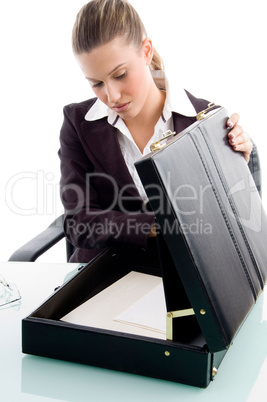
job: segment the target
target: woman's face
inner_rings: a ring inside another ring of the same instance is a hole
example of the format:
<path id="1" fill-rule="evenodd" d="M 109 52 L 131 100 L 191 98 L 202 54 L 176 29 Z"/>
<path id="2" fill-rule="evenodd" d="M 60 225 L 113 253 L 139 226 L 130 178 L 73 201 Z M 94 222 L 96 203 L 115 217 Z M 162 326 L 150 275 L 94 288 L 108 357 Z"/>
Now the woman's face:
<path id="1" fill-rule="evenodd" d="M 83 53 L 77 56 L 80 66 L 91 86 L 95 94 L 101 101 L 118 114 L 125 120 L 129 120 L 139 115 L 140 112 L 149 101 L 149 94 L 151 86 L 154 83 L 150 73 L 149 66 L 152 56 L 152 45 L 150 39 L 146 38 L 143 43 L 142 49 L 138 52 L 135 47 L 124 44 L 122 38 L 115 38 L 108 43 L 99 47 L 88 53 Z"/>

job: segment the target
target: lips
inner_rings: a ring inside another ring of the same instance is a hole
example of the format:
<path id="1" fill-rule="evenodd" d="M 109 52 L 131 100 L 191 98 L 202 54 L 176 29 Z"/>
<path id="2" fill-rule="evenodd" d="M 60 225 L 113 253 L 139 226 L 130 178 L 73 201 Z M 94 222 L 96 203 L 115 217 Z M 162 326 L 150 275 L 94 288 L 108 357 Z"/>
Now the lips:
<path id="1" fill-rule="evenodd" d="M 130 102 L 126 103 L 125 103 L 117 105 L 111 108 L 117 113 L 126 112 L 124 111 L 128 110 L 130 103 Z"/>

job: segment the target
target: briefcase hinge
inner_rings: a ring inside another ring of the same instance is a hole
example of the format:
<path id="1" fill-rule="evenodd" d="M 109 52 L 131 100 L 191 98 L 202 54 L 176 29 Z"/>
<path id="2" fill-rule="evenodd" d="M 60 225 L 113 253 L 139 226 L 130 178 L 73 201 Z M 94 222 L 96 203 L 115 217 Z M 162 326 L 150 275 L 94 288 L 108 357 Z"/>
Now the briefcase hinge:
<path id="1" fill-rule="evenodd" d="M 219 106 L 214 103 L 209 103 L 208 106 L 208 108 L 198 113 L 196 117 L 197 120 L 201 120 L 205 119 L 210 111 L 214 109 L 214 108 Z"/>
<path id="2" fill-rule="evenodd" d="M 189 309 L 179 310 L 175 311 L 167 312 L 166 326 L 166 336 L 167 340 L 173 340 L 173 319 L 176 318 L 181 317 L 190 316 L 195 314 L 193 309 L 191 308 Z"/>
<path id="3" fill-rule="evenodd" d="M 168 139 L 176 134 L 176 132 L 171 132 L 173 131 L 169 130 L 163 133 L 163 137 L 159 140 L 151 144 L 150 149 L 153 153 L 154 152 L 162 148 L 166 145 Z"/>

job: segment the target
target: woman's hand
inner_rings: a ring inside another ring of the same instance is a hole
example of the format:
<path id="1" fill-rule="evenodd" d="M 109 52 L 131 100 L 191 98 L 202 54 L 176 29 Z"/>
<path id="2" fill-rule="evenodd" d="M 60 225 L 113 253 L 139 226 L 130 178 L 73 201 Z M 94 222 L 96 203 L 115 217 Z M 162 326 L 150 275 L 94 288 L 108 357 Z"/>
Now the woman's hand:
<path id="1" fill-rule="evenodd" d="M 151 229 L 151 231 L 149 235 L 149 238 L 156 237 L 157 233 L 156 225 L 154 224 Z"/>
<path id="2" fill-rule="evenodd" d="M 243 155 L 247 163 L 249 162 L 250 156 L 253 146 L 253 145 L 248 135 L 244 132 L 242 127 L 238 124 L 240 117 L 237 113 L 233 113 L 230 117 L 227 122 L 227 126 L 232 129 L 231 130 L 228 135 L 229 141 L 229 143 L 232 147 L 234 151 L 243 152 Z"/>

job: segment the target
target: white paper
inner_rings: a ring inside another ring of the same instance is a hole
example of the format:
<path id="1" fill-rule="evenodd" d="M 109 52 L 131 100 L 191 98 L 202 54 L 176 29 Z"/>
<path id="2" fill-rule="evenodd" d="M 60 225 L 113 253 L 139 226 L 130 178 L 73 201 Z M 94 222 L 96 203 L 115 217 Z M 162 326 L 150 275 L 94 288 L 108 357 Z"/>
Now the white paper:
<path id="1" fill-rule="evenodd" d="M 164 292 L 162 283 L 155 288 L 115 318 L 115 322 L 116 321 L 127 324 L 132 325 L 161 333 L 165 335 L 166 333 L 166 309 Z"/>
<path id="2" fill-rule="evenodd" d="M 106 329 L 164 339 L 166 338 L 165 333 L 166 312 L 165 301 L 162 282 L 162 278 L 150 275 L 139 273 L 133 271 L 87 301 L 60 319 L 60 320 L 75 324 L 98 328 Z"/>

